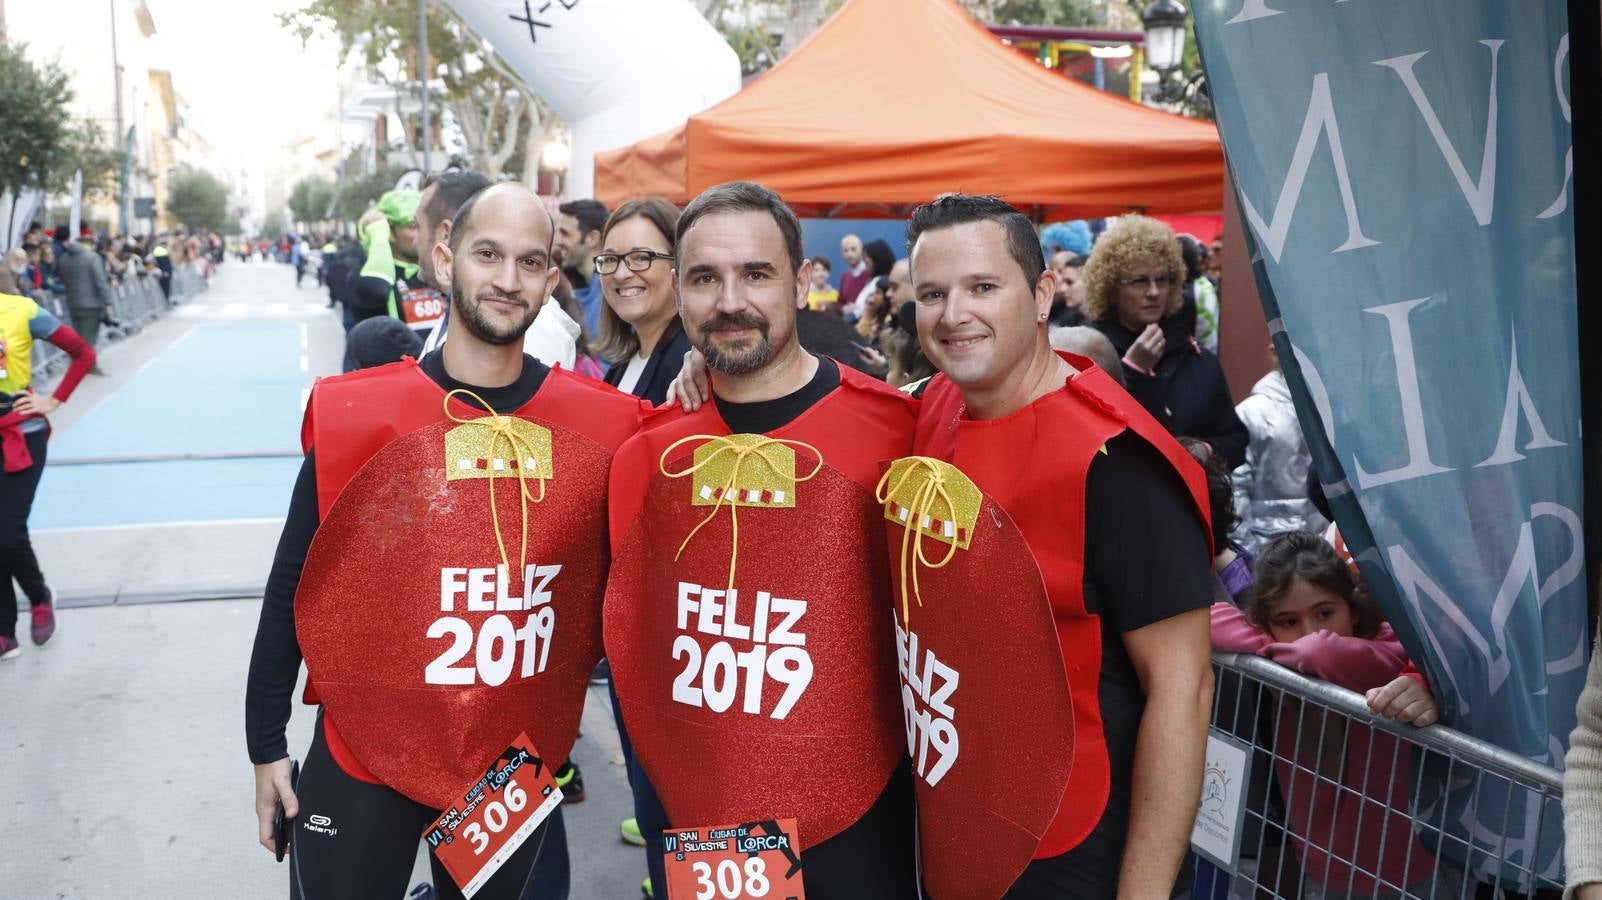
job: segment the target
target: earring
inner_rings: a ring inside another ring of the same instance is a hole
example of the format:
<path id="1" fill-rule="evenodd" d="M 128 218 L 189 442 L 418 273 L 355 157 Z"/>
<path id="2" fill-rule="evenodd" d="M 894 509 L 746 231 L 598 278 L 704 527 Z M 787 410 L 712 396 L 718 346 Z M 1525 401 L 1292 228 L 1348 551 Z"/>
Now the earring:
<path id="1" fill-rule="evenodd" d="M 1040 321 L 1046 321 L 1048 317 L 1046 313 L 1042 313 L 1038 316 Z"/>

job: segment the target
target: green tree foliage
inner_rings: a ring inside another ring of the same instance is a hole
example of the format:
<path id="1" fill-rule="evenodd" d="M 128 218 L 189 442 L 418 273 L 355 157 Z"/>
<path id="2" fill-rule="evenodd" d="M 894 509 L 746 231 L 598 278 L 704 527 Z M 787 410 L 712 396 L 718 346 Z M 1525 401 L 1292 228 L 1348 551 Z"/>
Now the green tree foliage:
<path id="1" fill-rule="evenodd" d="M 84 192 L 86 199 L 112 199 L 116 196 L 119 179 L 127 154 L 115 145 L 98 121 L 83 119 L 68 124 L 62 151 L 52 166 L 48 181 L 52 190 L 64 190 L 70 185 L 74 172 L 81 169 L 84 174 Z"/>
<path id="2" fill-rule="evenodd" d="M 962 0 L 963 6 L 981 22 L 1017 25 L 1044 25 L 1062 27 L 1104 28 L 1108 26 L 1107 14 L 1102 3 L 1091 0 Z"/>
<path id="3" fill-rule="evenodd" d="M 267 214 L 260 230 L 259 239 L 265 239 L 271 241 L 275 241 L 288 232 L 289 228 L 288 222 L 283 212 L 275 209 Z"/>
<path id="4" fill-rule="evenodd" d="M 65 110 L 73 95 L 68 75 L 56 65 L 35 66 L 25 55 L 25 45 L 0 42 L 0 193 L 15 193 L 24 188 L 51 189 L 51 174 L 68 145 L 71 119 Z"/>
<path id="5" fill-rule="evenodd" d="M 341 184 L 334 201 L 335 216 L 340 220 L 354 222 L 375 205 L 382 194 L 393 188 L 397 180 L 405 170 L 402 166 L 380 167 L 378 172 L 368 176 L 348 179 Z"/>
<path id="6" fill-rule="evenodd" d="M 444 91 L 432 99 L 448 106 L 461 129 L 475 169 L 493 177 L 500 174 L 518 151 L 543 143 L 556 123 L 536 94 L 510 70 L 475 32 L 441 3 L 428 8 L 429 67 Z M 280 16 L 280 21 L 304 41 L 317 34 L 330 34 L 339 41 L 342 56 L 357 51 L 375 73 L 389 73 L 397 90 L 415 93 L 418 50 L 418 20 L 415 0 L 314 0 L 303 9 Z M 533 167 L 524 167 L 525 181 L 535 174 Z M 538 152 L 522 154 L 537 164 Z M 407 147 L 415 143 L 406 135 Z"/>
<path id="7" fill-rule="evenodd" d="M 314 177 L 300 179 L 293 187 L 288 200 L 288 206 L 295 221 L 309 226 L 314 223 L 330 218 L 330 208 L 335 198 L 336 192 L 334 184 L 330 180 Z"/>
<path id="8" fill-rule="evenodd" d="M 222 182 L 204 170 L 183 169 L 173 173 L 168 182 L 166 210 L 181 223 L 191 229 L 208 229 L 219 232 L 226 228 L 228 211 L 228 189 Z"/>

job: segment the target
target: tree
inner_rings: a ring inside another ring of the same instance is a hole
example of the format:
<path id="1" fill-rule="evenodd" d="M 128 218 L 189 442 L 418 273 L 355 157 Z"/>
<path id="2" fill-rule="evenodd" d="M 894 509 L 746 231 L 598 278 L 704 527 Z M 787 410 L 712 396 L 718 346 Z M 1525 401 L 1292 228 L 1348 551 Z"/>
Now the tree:
<path id="1" fill-rule="evenodd" d="M 84 177 L 83 187 L 85 197 L 95 199 L 112 199 L 116 195 L 119 179 L 127 154 L 118 147 L 114 146 L 99 123 L 90 119 L 79 119 L 68 124 L 60 154 L 56 156 L 47 179 L 47 187 L 52 190 L 67 190 L 75 172 L 81 169 Z"/>
<path id="2" fill-rule="evenodd" d="M 463 134 L 474 168 L 492 177 L 499 176 L 520 149 L 524 158 L 523 181 L 535 182 L 540 148 L 558 123 L 534 91 L 502 62 L 491 47 L 445 5 L 431 5 L 428 12 L 429 64 L 443 86 L 443 96 L 430 98 L 448 108 Z M 314 0 L 300 11 L 280 15 L 280 21 L 304 40 L 323 32 L 339 39 L 342 56 L 358 50 L 372 71 L 393 73 L 392 85 L 402 92 L 415 91 L 418 39 L 418 19 L 414 0 Z"/>
<path id="3" fill-rule="evenodd" d="M 341 183 L 334 201 L 335 217 L 341 220 L 355 222 L 368 210 L 372 208 L 385 192 L 392 189 L 405 168 L 401 166 L 387 166 L 371 175 L 348 179 Z"/>
<path id="4" fill-rule="evenodd" d="M 981 22 L 1017 25 L 1045 25 L 1061 27 L 1107 27 L 1109 23 L 1104 4 L 1091 0 L 962 0 L 962 5 Z"/>
<path id="5" fill-rule="evenodd" d="M 167 211 L 179 222 L 191 229 L 207 229 L 220 232 L 225 229 L 227 222 L 228 188 L 214 176 L 204 170 L 182 169 L 173 173 L 168 182 Z"/>
<path id="6" fill-rule="evenodd" d="M 309 226 L 314 223 L 322 221 L 331 217 L 331 210 L 336 194 L 335 186 L 330 180 L 314 177 L 308 177 L 296 182 L 291 191 L 288 201 L 288 205 L 295 221 Z"/>
<path id="7" fill-rule="evenodd" d="M 25 55 L 25 45 L 0 41 L 0 124 L 0 194 L 17 194 L 25 188 L 50 189 L 50 174 L 68 145 L 70 117 L 65 108 L 74 96 L 68 75 L 56 65 L 35 66 Z"/>
<path id="8" fill-rule="evenodd" d="M 274 241 L 288 232 L 289 226 L 283 212 L 279 210 L 273 210 L 266 215 L 260 231 L 259 238 Z"/>

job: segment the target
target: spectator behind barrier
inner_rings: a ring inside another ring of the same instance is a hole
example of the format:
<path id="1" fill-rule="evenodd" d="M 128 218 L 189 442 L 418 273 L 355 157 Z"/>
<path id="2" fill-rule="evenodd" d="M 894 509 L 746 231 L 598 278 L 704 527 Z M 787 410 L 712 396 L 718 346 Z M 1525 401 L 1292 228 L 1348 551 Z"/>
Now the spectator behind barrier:
<path id="1" fill-rule="evenodd" d="M 1270 345 L 1270 354 L 1276 367 L 1256 383 L 1249 397 L 1236 406 L 1236 413 L 1250 435 L 1245 461 L 1234 473 L 1236 504 L 1244 521 L 1235 536 L 1247 549 L 1258 550 L 1277 534 L 1292 531 L 1322 531 L 1327 521 L 1308 495 L 1310 486 L 1310 456 L 1285 377 L 1277 367 L 1277 354 Z"/>
<path id="2" fill-rule="evenodd" d="M 1208 443 L 1232 470 L 1244 460 L 1248 434 L 1236 415 L 1230 391 L 1217 358 L 1199 346 L 1180 316 L 1186 271 L 1179 244 L 1169 226 L 1155 219 L 1129 214 L 1117 220 L 1099 239 L 1085 267 L 1085 311 L 1092 325 L 1108 337 L 1122 358 L 1129 392 L 1173 434 L 1193 436 Z"/>
<path id="3" fill-rule="evenodd" d="M 1293 844 L 1300 848 L 1305 875 L 1326 889 L 1360 896 L 1384 890 L 1369 873 L 1377 873 L 1390 885 L 1403 884 L 1412 896 L 1433 896 L 1435 886 L 1436 862 L 1413 835 L 1410 816 L 1411 768 L 1395 737 L 1357 722 L 1343 723 L 1283 699 L 1276 733 L 1270 736 Z M 1276 537 L 1258 556 L 1252 588 L 1241 609 L 1224 602 L 1212 606 L 1212 638 L 1215 651 L 1257 654 L 1303 674 L 1363 693 L 1373 714 L 1421 727 L 1435 723 L 1439 706 L 1357 574 L 1322 537 L 1306 532 L 1294 532 Z M 1367 789 L 1372 802 L 1353 802 Z"/>

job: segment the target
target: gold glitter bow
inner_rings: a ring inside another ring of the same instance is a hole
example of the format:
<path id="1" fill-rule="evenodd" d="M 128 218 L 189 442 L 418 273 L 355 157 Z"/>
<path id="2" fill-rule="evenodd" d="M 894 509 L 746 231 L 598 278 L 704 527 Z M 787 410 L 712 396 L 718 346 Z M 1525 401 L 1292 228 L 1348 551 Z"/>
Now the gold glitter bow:
<path id="1" fill-rule="evenodd" d="M 726 454 L 732 455 L 732 465 L 728 465 L 728 475 L 719 490 L 713 491 L 712 511 L 688 533 L 675 556 L 675 562 L 693 537 L 714 518 L 727 501 L 730 512 L 732 535 L 729 574 L 729 589 L 733 589 L 735 576 L 739 534 L 738 519 L 740 472 L 747 462 L 754 460 L 774 478 L 785 478 L 781 460 L 774 457 L 774 451 L 792 447 L 808 450 L 814 457 L 817 465 L 805 475 L 794 475 L 793 480 L 797 483 L 809 480 L 818 474 L 823 464 L 821 453 L 814 447 L 803 442 L 747 434 L 723 436 L 696 433 L 676 441 L 665 449 L 659 461 L 659 470 L 668 478 L 685 478 L 712 465 Z M 669 470 L 667 459 L 681 446 L 694 441 L 704 442 L 697 450 L 696 456 L 701 456 L 700 450 L 710 447 L 711 451 L 687 468 L 676 472 Z"/>
<path id="2" fill-rule="evenodd" d="M 886 518 L 903 526 L 898 572 L 901 577 L 901 601 L 904 625 L 911 620 L 907 584 L 911 580 L 913 596 L 922 607 L 917 566 L 938 570 L 950 563 L 957 551 L 968 546 L 981 501 L 977 488 L 955 467 L 934 458 L 915 456 L 897 460 L 882 476 L 875 490 L 876 501 L 887 505 Z M 923 540 L 926 535 L 948 544 L 947 553 L 938 561 L 930 560 L 924 551 Z M 951 528 L 949 536 L 930 530 L 934 524 Z M 904 504 L 895 498 L 908 496 L 902 490 L 910 486 L 911 500 Z M 898 513 L 891 506 L 901 507 Z"/>
<path id="3" fill-rule="evenodd" d="M 462 426 L 479 426 L 490 430 L 487 455 L 494 456 L 497 445 L 504 441 L 519 482 L 521 522 L 520 541 L 520 567 L 513 574 L 504 544 L 495 495 L 496 472 L 492 471 L 485 476 L 489 479 L 489 498 L 493 527 L 502 563 L 507 568 L 508 578 L 521 578 L 527 566 L 528 504 L 542 502 L 545 496 L 546 482 L 552 475 L 548 465 L 541 464 L 539 448 L 516 429 L 519 424 L 527 424 L 523 420 L 499 414 L 473 391 L 459 388 L 446 393 L 443 406 L 446 417 Z M 450 408 L 450 399 L 457 395 L 462 395 L 478 403 L 488 414 L 473 418 L 457 417 Z M 538 497 L 532 496 L 526 483 L 530 477 L 538 478 L 539 492 Z M 526 465 L 527 461 L 535 461 L 535 466 Z"/>

